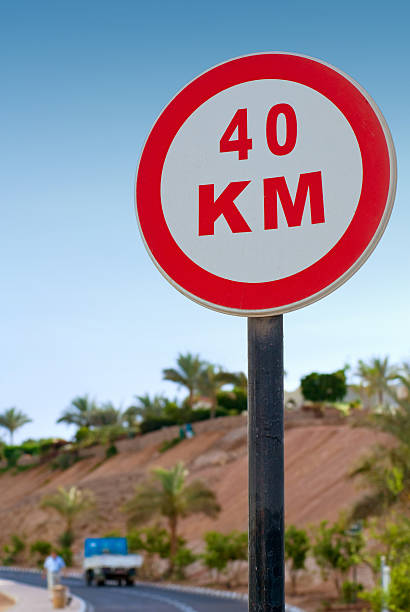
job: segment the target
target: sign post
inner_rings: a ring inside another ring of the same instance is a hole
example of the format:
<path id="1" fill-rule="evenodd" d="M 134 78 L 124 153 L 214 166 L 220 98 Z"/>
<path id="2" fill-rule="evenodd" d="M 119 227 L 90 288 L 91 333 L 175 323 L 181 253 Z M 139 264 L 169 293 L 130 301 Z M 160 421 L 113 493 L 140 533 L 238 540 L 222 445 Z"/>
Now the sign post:
<path id="1" fill-rule="evenodd" d="M 324 62 L 290 53 L 264 53 L 232 59 L 195 78 L 172 99 L 152 128 L 141 154 L 136 181 L 136 210 L 142 239 L 157 268 L 173 286 L 197 303 L 220 312 L 248 317 L 249 395 L 249 565 L 250 569 L 249 610 L 256 612 L 284 611 L 283 323 L 282 314 L 308 305 L 334 291 L 353 275 L 367 259 L 382 236 L 392 210 L 396 184 L 396 163 L 394 147 L 386 122 L 372 98 L 348 75 Z"/>
<path id="2" fill-rule="evenodd" d="M 284 430 L 283 395 L 283 315 L 270 317 L 248 318 L 248 442 L 249 464 L 249 610 L 259 611 L 281 612 L 285 609 L 284 540 Z"/>

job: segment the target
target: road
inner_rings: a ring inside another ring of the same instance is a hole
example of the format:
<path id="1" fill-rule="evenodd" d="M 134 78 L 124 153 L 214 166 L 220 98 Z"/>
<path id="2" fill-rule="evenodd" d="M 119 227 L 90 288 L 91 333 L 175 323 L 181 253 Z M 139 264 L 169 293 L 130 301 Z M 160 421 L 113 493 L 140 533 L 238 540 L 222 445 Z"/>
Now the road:
<path id="1" fill-rule="evenodd" d="M 104 587 L 86 587 L 81 579 L 75 578 L 68 578 L 63 581 L 74 594 L 86 601 L 88 605 L 87 612 L 221 612 L 247 612 L 247 602 L 202 594 L 180 592 L 164 588 L 157 588 L 141 584 L 134 587 L 122 587 L 108 585 Z M 45 587 L 45 581 L 41 579 L 40 575 L 26 572 L 9 571 L 0 569 L 0 578 L 8 579 L 32 585 Z"/>

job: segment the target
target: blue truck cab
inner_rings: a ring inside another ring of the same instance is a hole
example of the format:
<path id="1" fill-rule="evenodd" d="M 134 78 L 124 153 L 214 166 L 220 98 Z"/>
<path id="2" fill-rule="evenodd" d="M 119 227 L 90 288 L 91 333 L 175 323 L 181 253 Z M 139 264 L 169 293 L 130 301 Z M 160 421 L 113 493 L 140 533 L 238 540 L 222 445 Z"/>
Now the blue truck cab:
<path id="1" fill-rule="evenodd" d="M 85 582 L 90 587 L 94 582 L 99 586 L 103 586 L 107 580 L 115 580 L 120 587 L 124 583 L 128 586 L 133 586 L 137 572 L 137 568 L 141 566 L 142 560 L 141 555 L 128 554 L 127 538 L 117 537 L 108 537 L 106 538 L 86 538 L 84 544 L 84 560 L 83 565 Z"/>

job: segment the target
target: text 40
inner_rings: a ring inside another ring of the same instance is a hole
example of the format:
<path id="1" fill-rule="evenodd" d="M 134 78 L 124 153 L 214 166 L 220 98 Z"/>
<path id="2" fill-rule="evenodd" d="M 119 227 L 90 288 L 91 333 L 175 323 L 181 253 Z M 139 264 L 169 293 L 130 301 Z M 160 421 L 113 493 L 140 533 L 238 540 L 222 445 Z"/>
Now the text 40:
<path id="1" fill-rule="evenodd" d="M 285 103 L 275 105 L 271 108 L 267 116 L 266 125 L 266 137 L 269 150 L 275 155 L 281 156 L 289 154 L 295 148 L 297 137 L 297 121 L 294 109 L 289 105 Z M 248 159 L 248 151 L 252 149 L 252 139 L 248 138 L 247 119 L 247 108 L 237 110 L 220 140 L 220 152 L 238 152 L 239 160 Z M 278 119 L 280 115 L 284 116 L 286 124 L 286 138 L 283 144 L 279 144 L 277 130 Z M 237 129 L 237 138 L 232 138 L 235 132 Z"/>

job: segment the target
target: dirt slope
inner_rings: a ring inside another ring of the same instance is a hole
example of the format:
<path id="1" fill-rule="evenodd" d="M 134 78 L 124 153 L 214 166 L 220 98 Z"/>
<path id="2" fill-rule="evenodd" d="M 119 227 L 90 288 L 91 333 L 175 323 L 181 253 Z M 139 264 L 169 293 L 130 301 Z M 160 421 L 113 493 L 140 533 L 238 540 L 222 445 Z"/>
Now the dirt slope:
<path id="1" fill-rule="evenodd" d="M 81 461 L 65 471 L 52 471 L 48 465 L 36 467 L 16 475 L 5 473 L 0 476 L 0 545 L 6 541 L 10 533 L 25 534 L 30 542 L 40 538 L 54 540 L 61 531 L 61 524 L 57 515 L 51 510 L 39 509 L 39 503 L 43 495 L 60 487 L 75 484 L 94 490 L 98 503 L 97 510 L 79 520 L 77 528 L 79 536 L 101 535 L 113 529 L 124 529 L 124 517 L 119 508 L 131 495 L 136 484 L 155 466 L 170 467 L 182 459 L 190 470 L 190 478 L 201 478 L 215 490 L 222 508 L 220 516 L 215 520 L 196 516 L 186 519 L 182 524 L 182 533 L 195 547 L 199 546 L 204 532 L 213 529 L 223 531 L 247 529 L 247 471 L 246 422 L 244 417 L 231 417 L 197 425 L 197 436 L 162 454 L 157 451 L 162 439 L 176 435 L 174 429 L 118 443 L 120 454 L 107 461 L 103 461 L 104 448 L 88 449 Z M 376 442 L 386 439 L 372 431 L 341 425 L 319 424 L 313 421 L 287 430 L 285 436 L 286 474 L 286 521 L 301 525 L 306 525 L 326 518 L 333 521 L 341 510 L 348 507 L 361 493 L 346 476 L 353 463 Z"/>

